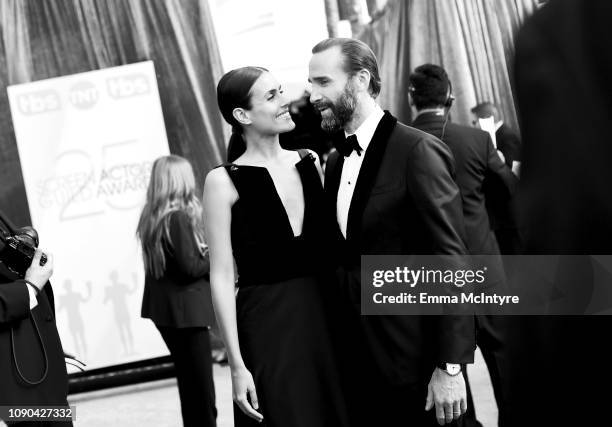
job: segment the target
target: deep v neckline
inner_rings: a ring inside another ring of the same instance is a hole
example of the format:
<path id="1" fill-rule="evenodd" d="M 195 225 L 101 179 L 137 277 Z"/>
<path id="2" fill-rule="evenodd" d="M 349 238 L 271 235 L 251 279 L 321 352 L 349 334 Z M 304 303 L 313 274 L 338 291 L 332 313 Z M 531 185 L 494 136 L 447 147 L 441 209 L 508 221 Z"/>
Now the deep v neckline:
<path id="1" fill-rule="evenodd" d="M 301 170 L 298 166 L 306 157 L 303 157 L 294 164 L 294 166 L 298 173 L 302 189 L 303 204 L 302 215 L 302 221 L 300 233 L 297 236 L 294 231 L 286 208 L 278 191 L 277 186 L 270 172 L 267 167 L 263 166 L 246 165 L 231 163 L 230 165 L 238 168 L 245 167 L 264 170 L 269 180 L 278 204 L 282 211 L 288 231 L 293 239 L 298 239 L 303 236 L 306 222 L 306 198 L 304 185 L 304 181 Z"/>

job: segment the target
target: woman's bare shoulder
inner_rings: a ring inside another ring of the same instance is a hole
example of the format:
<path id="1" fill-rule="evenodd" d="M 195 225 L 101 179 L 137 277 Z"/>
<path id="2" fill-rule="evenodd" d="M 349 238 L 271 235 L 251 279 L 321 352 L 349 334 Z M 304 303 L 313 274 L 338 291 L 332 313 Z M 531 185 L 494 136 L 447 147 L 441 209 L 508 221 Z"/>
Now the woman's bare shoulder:
<path id="1" fill-rule="evenodd" d="M 230 179 L 225 168 L 223 167 L 218 167 L 209 171 L 205 179 L 205 186 L 207 182 L 213 185 L 219 185 L 228 184 L 230 181 Z"/>
<path id="2" fill-rule="evenodd" d="M 227 172 L 224 167 L 219 167 L 211 170 L 206 176 L 204 186 L 204 195 L 208 195 L 213 197 L 218 200 L 222 200 L 235 201 L 237 194 L 233 184 Z"/>

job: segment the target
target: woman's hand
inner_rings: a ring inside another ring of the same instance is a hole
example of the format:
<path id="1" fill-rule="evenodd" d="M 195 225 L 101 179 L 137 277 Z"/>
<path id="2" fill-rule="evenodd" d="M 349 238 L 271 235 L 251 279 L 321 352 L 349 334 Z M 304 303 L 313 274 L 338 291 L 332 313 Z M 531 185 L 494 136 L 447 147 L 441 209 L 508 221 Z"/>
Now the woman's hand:
<path id="1" fill-rule="evenodd" d="M 244 367 L 232 369 L 231 373 L 232 381 L 233 400 L 245 414 L 259 422 L 263 421 L 263 415 L 256 411 L 259 407 L 253 378 L 250 372 Z"/>

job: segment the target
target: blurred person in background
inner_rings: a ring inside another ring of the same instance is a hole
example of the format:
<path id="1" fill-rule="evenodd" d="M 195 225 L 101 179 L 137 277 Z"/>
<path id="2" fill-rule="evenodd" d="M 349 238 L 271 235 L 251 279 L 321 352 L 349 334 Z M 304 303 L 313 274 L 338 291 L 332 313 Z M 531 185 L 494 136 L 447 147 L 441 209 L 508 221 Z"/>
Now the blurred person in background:
<path id="1" fill-rule="evenodd" d="M 565 255 L 559 266 L 559 280 L 570 277 L 567 289 L 573 293 L 590 292 L 597 276 L 607 284 L 607 293 L 588 296 L 587 303 L 601 309 L 601 316 L 527 316 L 516 319 L 512 331 L 512 366 L 511 421 L 506 426 L 554 426 L 565 425 L 588 426 L 609 423 L 612 348 L 609 339 L 612 323 L 609 291 L 612 285 L 608 255 L 601 262 L 590 256 L 612 254 L 612 180 L 610 131 L 612 124 L 612 5 L 609 0 L 551 0 L 527 20 L 517 35 L 514 74 L 523 144 L 521 175 L 518 197 L 519 219 L 524 235 L 525 254 L 534 255 Z"/>
<path id="2" fill-rule="evenodd" d="M 520 234 L 516 212 L 516 199 L 512 197 L 508 198 L 504 195 L 485 187 L 485 191 L 489 194 L 486 201 L 492 227 L 494 231 L 502 254 L 507 255 L 517 255 L 521 253 L 522 247 Z M 506 165 L 518 174 L 520 167 L 521 145 L 520 137 L 502 119 L 498 109 L 495 105 L 489 102 L 483 102 L 470 109 L 475 118 L 473 124 L 478 126 L 478 119 L 484 119 L 492 117 L 494 119 L 496 131 L 495 136 L 497 148 L 504 156 Z"/>
<path id="3" fill-rule="evenodd" d="M 159 331 L 170 352 L 175 367 L 184 426 L 216 426 L 215 393 L 213 379 L 209 329 L 214 320 L 209 283 L 209 263 L 203 236 L 202 204 L 196 195 L 195 180 L 191 164 L 181 156 L 169 155 L 157 159 L 153 165 L 145 203 L 138 225 L 137 234 L 142 246 L 145 269 L 145 286 L 142 305 L 142 317 L 151 319 Z"/>
<path id="4" fill-rule="evenodd" d="M 411 125 L 438 138 L 450 148 L 454 156 L 456 169 L 456 181 L 461 192 L 466 233 L 467 250 L 472 254 L 483 255 L 499 255 L 499 248 L 496 238 L 492 231 L 485 205 L 494 192 L 499 197 L 508 200 L 514 193 L 518 182 L 516 177 L 495 148 L 488 133 L 471 127 L 459 125 L 451 122 L 448 118 L 453 99 L 452 85 L 445 70 L 441 67 L 433 64 L 425 64 L 416 68 L 409 78 L 410 84 L 410 98 L 417 111 L 417 116 Z M 485 181 L 490 185 L 483 188 Z"/>
<path id="5" fill-rule="evenodd" d="M 206 237 L 210 246 L 211 282 L 215 311 L 227 350 L 232 380 L 235 426 L 240 427 L 260 424 L 272 427 L 341 427 L 347 425 L 345 407 L 330 336 L 326 310 L 327 287 L 323 277 L 327 263 L 326 226 L 322 205 L 323 193 L 320 168 L 316 156 L 307 150 L 292 151 L 281 148 L 278 135 L 294 128 L 281 85 L 267 70 L 257 67 L 243 67 L 226 73 L 219 82 L 217 89 L 218 104 L 223 117 L 233 128 L 228 150 L 228 163 L 211 171 L 205 181 L 204 198 Z M 235 284 L 234 260 L 239 278 Z"/>
<path id="6" fill-rule="evenodd" d="M 474 117 L 473 124 L 479 128 L 479 119 L 493 118 L 495 127 L 495 134 L 497 149 L 502 152 L 505 162 L 509 168 L 513 168 L 514 162 L 520 162 L 521 152 L 521 143 L 520 138 L 516 132 L 508 125 L 502 119 L 498 109 L 493 103 L 486 101 L 476 105 L 470 110 Z"/>
<path id="7" fill-rule="evenodd" d="M 293 150 L 306 148 L 316 152 L 323 166 L 323 158 L 333 148 L 328 134 L 321 129 L 321 117 L 318 111 L 317 112 L 309 101 L 310 93 L 306 90 L 303 95 L 298 99 L 293 101 L 289 104 L 289 111 L 296 126 L 293 130 L 279 135 L 280 143 L 283 148 Z"/>

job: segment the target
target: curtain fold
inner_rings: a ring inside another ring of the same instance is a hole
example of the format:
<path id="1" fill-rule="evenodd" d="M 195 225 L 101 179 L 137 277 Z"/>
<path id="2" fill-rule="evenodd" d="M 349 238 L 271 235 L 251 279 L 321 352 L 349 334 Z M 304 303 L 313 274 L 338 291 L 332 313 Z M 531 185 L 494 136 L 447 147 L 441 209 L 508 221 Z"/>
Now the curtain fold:
<path id="1" fill-rule="evenodd" d="M 382 82 L 382 86 L 378 101 L 382 107 L 389 110 L 402 121 L 408 123 L 410 122 L 410 109 L 407 96 L 407 77 L 410 71 L 409 44 L 409 14 L 408 1 L 390 1 L 377 19 L 365 27 L 358 38 L 368 44 L 376 54 L 379 64 L 379 71 Z"/>
<path id="2" fill-rule="evenodd" d="M 154 61 L 166 129 L 171 152 L 184 156 L 192 162 L 198 183 L 202 185 L 205 174 L 213 167 L 223 161 L 225 153 L 226 130 L 216 104 L 216 83 L 222 75 L 222 66 L 207 0 L 115 0 L 111 1 L 89 0 L 1 0 L 0 5 L 0 181 L 0 202 L 10 216 L 24 223 L 29 222 L 27 207 L 5 86 L 148 60 Z"/>
<path id="3" fill-rule="evenodd" d="M 470 125 L 472 118 L 470 109 L 479 102 L 490 101 L 498 105 L 505 121 L 517 130 L 518 125 L 511 78 L 514 49 L 514 35 L 524 20 L 537 9 L 537 0 L 391 0 L 387 6 L 384 14 L 366 28 L 358 37 L 371 45 L 381 63 L 384 93 L 380 103 L 406 122 L 410 122 L 411 111 L 406 99 L 408 77 L 412 69 L 424 63 L 432 63 L 440 65 L 446 69 L 453 84 L 453 90 L 456 100 L 451 112 L 451 118 L 456 123 Z"/>

